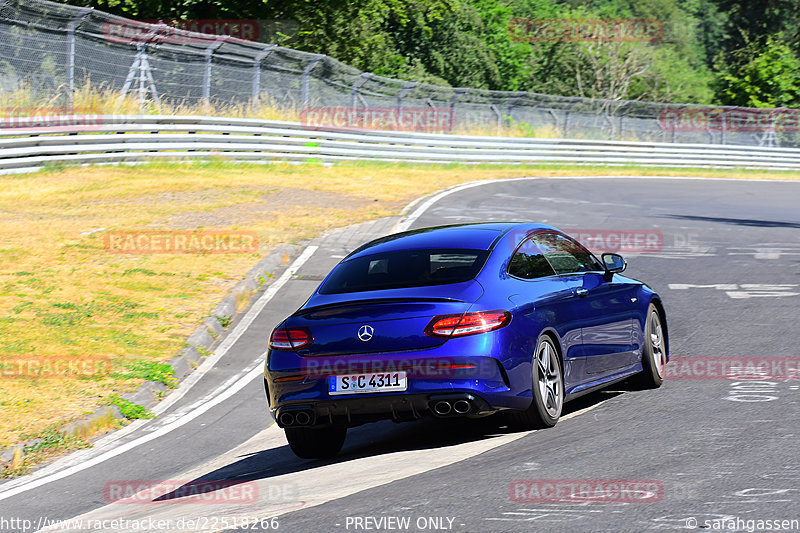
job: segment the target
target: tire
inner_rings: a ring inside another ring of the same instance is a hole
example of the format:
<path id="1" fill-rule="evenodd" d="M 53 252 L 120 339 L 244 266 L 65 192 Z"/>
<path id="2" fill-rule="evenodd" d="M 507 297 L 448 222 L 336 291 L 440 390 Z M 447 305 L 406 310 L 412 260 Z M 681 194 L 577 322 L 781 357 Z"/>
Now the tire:
<path id="1" fill-rule="evenodd" d="M 338 454 L 342 447 L 346 436 L 347 427 L 334 426 L 325 428 L 284 428 L 285 435 L 292 450 L 298 457 L 308 459 L 314 459 L 329 458 Z"/>
<path id="2" fill-rule="evenodd" d="M 539 338 L 532 362 L 532 393 L 533 399 L 529 408 L 512 414 L 511 419 L 514 424 L 525 429 L 542 429 L 552 427 L 557 423 L 562 411 L 564 400 L 564 390 L 563 377 L 560 358 L 553 342 L 549 336 L 545 335 Z"/>
<path id="3" fill-rule="evenodd" d="M 661 317 L 655 305 L 651 303 L 648 308 L 643 334 L 642 363 L 643 371 L 635 378 L 635 384 L 644 389 L 652 389 L 660 387 L 663 383 L 667 359 L 667 354 L 665 348 L 664 330 L 663 330 Z"/>

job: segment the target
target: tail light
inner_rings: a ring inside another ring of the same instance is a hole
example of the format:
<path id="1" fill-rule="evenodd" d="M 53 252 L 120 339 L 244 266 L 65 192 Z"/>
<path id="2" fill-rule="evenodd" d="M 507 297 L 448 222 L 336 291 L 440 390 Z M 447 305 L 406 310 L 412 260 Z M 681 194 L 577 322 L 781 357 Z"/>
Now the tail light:
<path id="1" fill-rule="evenodd" d="M 314 339 L 310 331 L 306 328 L 280 328 L 274 330 L 270 337 L 269 344 L 269 348 L 273 350 L 296 350 L 311 345 Z"/>
<path id="2" fill-rule="evenodd" d="M 425 329 L 425 334 L 429 336 L 450 338 L 483 333 L 499 329 L 509 324 L 512 315 L 506 311 L 498 310 L 496 311 L 477 312 L 454 315 L 440 315 L 434 317 Z"/>

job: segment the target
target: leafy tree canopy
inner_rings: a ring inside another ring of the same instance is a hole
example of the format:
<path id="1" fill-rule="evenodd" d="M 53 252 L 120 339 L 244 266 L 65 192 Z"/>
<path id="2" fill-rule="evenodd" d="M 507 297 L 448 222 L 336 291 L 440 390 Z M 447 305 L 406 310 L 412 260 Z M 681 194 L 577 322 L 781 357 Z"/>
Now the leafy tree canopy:
<path id="1" fill-rule="evenodd" d="M 275 38 L 280 44 L 315 53 L 324 53 L 362 70 L 380 75 L 438 84 L 502 90 L 525 90 L 559 95 L 758 106 L 798 105 L 800 72 L 800 3 L 796 0 L 520 0 L 178 0 L 66 0 L 72 4 L 83 5 L 137 19 L 268 19 L 296 21 L 297 32 Z M 531 21 L 535 27 L 565 19 L 578 21 L 628 19 L 655 20 L 664 31 L 651 41 L 621 42 L 605 39 L 588 39 L 584 41 L 544 40 L 531 36 L 519 19 Z"/>

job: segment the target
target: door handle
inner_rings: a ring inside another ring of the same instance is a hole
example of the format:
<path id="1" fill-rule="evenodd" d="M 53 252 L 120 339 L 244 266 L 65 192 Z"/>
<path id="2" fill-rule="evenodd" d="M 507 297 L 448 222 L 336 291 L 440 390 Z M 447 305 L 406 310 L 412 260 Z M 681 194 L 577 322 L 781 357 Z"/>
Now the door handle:
<path id="1" fill-rule="evenodd" d="M 586 297 L 588 293 L 588 290 L 582 287 L 580 287 L 575 289 L 575 294 L 580 297 Z"/>

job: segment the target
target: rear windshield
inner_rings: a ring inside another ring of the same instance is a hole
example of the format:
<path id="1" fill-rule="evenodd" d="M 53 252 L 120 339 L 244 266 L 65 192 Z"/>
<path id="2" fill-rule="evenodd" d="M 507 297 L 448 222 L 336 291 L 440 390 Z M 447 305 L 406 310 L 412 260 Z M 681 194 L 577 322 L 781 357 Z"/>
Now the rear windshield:
<path id="1" fill-rule="evenodd" d="M 363 256 L 348 260 L 338 265 L 320 288 L 319 294 L 330 294 L 449 284 L 463 282 L 474 278 L 480 270 L 488 255 L 488 251 L 467 249 L 437 249 L 435 250 L 413 250 Z"/>

